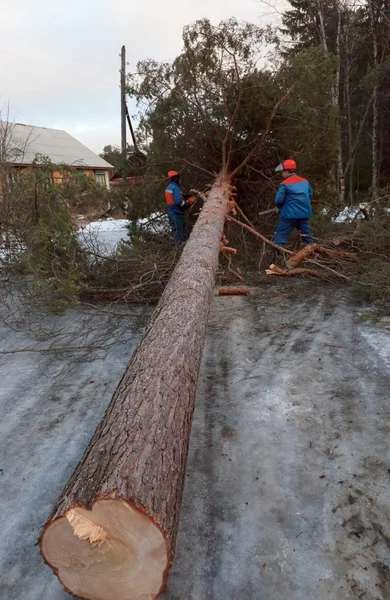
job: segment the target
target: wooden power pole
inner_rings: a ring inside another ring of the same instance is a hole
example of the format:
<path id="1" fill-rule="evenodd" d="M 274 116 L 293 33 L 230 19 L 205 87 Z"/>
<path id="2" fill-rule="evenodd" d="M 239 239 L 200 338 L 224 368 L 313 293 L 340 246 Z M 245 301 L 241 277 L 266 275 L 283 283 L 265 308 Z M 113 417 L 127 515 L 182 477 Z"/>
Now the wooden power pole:
<path id="1" fill-rule="evenodd" d="M 126 135 L 126 119 L 127 115 L 126 98 L 126 50 L 125 46 L 122 46 L 121 53 L 121 145 L 122 153 L 125 153 L 127 148 Z"/>

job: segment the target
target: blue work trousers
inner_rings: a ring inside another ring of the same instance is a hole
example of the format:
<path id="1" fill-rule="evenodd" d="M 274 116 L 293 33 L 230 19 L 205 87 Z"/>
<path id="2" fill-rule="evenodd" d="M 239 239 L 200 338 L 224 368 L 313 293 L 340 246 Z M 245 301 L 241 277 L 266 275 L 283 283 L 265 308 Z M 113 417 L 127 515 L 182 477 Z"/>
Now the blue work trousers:
<path id="1" fill-rule="evenodd" d="M 295 228 L 299 231 L 302 236 L 302 240 L 305 245 L 309 244 L 314 242 L 311 231 L 309 223 L 309 219 L 291 219 L 281 218 L 278 225 L 273 239 L 274 243 L 280 246 L 284 246 L 286 243 L 289 236 Z"/>
<path id="2" fill-rule="evenodd" d="M 173 234 L 175 247 L 179 247 L 183 243 L 187 242 L 189 235 L 184 214 L 169 211 L 168 213 L 169 219 Z"/>

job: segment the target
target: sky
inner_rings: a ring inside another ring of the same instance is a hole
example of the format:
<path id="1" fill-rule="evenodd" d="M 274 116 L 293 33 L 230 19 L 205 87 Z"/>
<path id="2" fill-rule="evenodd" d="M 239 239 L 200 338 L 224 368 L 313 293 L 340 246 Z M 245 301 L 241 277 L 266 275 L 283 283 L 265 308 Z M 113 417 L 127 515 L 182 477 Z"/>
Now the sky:
<path id="1" fill-rule="evenodd" d="M 206 17 L 216 24 L 222 19 L 234 16 L 239 20 L 248 21 L 261 26 L 278 19 L 277 11 L 271 4 L 281 7 L 282 0 L 270 0 L 270 4 L 261 0 L 143 0 L 32 0 L 0 0 L 0 107 L 10 103 L 12 121 L 38 126 L 64 129 L 95 152 L 101 152 L 105 144 L 120 145 L 120 95 L 119 88 L 120 48 L 124 44 L 127 50 L 128 71 L 135 71 L 137 61 L 147 58 L 158 60 L 172 60 L 181 50 L 181 33 L 184 26 L 198 19 Z M 135 112 L 135 106 L 130 103 L 130 111 Z"/>

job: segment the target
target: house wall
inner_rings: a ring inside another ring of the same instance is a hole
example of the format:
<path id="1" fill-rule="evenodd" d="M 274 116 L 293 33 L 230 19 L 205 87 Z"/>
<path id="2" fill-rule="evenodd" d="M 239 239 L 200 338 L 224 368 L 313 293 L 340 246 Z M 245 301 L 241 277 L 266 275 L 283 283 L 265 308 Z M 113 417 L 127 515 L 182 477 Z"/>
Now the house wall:
<path id="1" fill-rule="evenodd" d="M 105 175 L 106 188 L 110 190 L 110 173 L 108 170 L 100 169 L 83 169 L 82 171 L 85 176 L 90 178 L 96 181 L 96 174 L 95 176 L 96 170 L 100 172 L 104 171 Z M 59 172 L 53 172 L 53 182 L 56 183 L 62 183 L 63 179 L 63 174 Z"/>
<path id="2" fill-rule="evenodd" d="M 88 169 L 83 171 L 85 176 L 89 177 L 95 181 L 96 181 L 95 171 L 105 172 L 105 178 L 106 188 L 110 190 L 110 181 L 111 171 L 103 169 Z M 63 182 L 64 174 L 55 170 L 52 175 L 53 183 L 61 184 Z M 0 202 L 3 198 L 2 185 L 2 177 L 0 174 Z M 14 169 L 24 170 L 22 169 L 28 168 L 29 165 L 17 166 L 15 165 Z"/>

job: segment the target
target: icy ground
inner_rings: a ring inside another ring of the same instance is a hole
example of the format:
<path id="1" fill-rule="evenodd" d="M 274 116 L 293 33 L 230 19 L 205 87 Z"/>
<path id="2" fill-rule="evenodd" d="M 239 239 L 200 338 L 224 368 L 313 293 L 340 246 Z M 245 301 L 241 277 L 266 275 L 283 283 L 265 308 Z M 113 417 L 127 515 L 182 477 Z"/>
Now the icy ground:
<path id="1" fill-rule="evenodd" d="M 163 600 L 390 600 L 390 459 L 389 455 L 390 409 L 390 336 L 385 322 L 376 327 L 345 289 L 305 281 L 264 283 L 251 297 L 216 298 L 212 309 L 200 376 L 176 556 Z M 89 363 L 70 364 L 46 355 L 24 354 L 0 356 L 1 403 L 0 440 L 0 578 L 1 600 L 70 600 L 48 567 L 44 565 L 34 544 L 41 526 L 85 448 L 123 372 L 135 342 L 131 340 Z M 25 336 L 3 328 L 0 332 L 2 349 L 23 347 L 30 342 Z"/>

